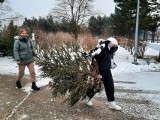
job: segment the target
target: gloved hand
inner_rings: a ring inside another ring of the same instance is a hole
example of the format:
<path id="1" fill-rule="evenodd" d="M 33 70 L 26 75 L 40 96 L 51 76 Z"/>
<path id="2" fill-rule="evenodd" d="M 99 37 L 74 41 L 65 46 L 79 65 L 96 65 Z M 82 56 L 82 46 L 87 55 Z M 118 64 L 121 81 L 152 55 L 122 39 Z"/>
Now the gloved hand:
<path id="1" fill-rule="evenodd" d="M 82 54 L 83 57 L 88 57 L 89 55 L 89 54 L 85 52 L 83 53 Z"/>
<path id="2" fill-rule="evenodd" d="M 118 50 L 118 46 L 112 46 L 114 47 L 110 48 L 110 52 L 113 53 Z"/>

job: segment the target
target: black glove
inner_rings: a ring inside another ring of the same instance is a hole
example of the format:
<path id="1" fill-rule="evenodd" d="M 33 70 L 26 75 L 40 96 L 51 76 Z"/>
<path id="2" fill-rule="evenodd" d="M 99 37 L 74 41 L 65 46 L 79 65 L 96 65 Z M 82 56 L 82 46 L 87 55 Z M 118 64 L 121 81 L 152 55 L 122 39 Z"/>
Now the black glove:
<path id="1" fill-rule="evenodd" d="M 83 55 L 81 56 L 87 57 L 90 55 L 85 52 L 81 54 Z"/>
<path id="2" fill-rule="evenodd" d="M 118 50 L 118 46 L 115 46 L 111 48 L 110 51 L 112 53 L 113 53 Z"/>

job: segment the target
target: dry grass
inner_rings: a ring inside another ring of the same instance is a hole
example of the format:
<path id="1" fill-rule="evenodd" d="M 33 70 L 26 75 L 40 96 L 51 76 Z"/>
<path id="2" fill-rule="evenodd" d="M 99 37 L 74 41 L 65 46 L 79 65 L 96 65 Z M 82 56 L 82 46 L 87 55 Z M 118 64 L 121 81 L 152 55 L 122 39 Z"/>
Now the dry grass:
<path id="1" fill-rule="evenodd" d="M 55 38 L 54 41 L 59 44 L 63 43 L 64 42 L 74 42 L 75 41 L 73 37 L 68 33 L 63 32 L 59 32 L 55 34 L 54 33 Z"/>
<path id="2" fill-rule="evenodd" d="M 99 39 L 94 37 L 89 33 L 83 33 L 85 34 L 80 34 L 78 39 L 78 43 L 82 46 L 85 51 L 86 51 L 93 49 L 97 44 L 98 40 Z"/>
<path id="3" fill-rule="evenodd" d="M 55 44 L 56 43 L 60 44 L 65 41 L 74 41 L 73 37 L 69 34 L 67 33 L 62 32 L 54 33 L 50 32 L 48 33 L 41 30 L 36 30 L 34 31 L 36 35 L 36 43 L 40 45 L 46 43 L 52 45 L 50 44 Z"/>
<path id="4" fill-rule="evenodd" d="M 93 37 L 90 32 L 87 32 L 87 31 L 80 34 L 79 35 L 78 40 L 76 40 L 68 33 L 63 32 L 53 33 L 47 33 L 41 30 L 36 30 L 34 31 L 36 35 L 36 43 L 39 45 L 54 45 L 55 43 L 58 44 L 62 44 L 64 42 L 76 42 L 85 50 L 83 51 L 88 51 L 92 49 L 97 45 L 99 37 L 98 39 L 98 37 Z M 134 42 L 132 39 L 128 39 L 120 36 L 117 36 L 116 38 L 120 46 L 124 47 L 129 52 L 132 54 L 133 54 Z M 141 55 L 142 53 L 142 56 L 145 51 L 145 47 L 141 41 L 140 40 L 139 44 Z M 107 33 L 100 37 L 100 38 L 105 39 L 109 37 L 108 33 Z"/>
<path id="5" fill-rule="evenodd" d="M 97 45 L 97 42 L 98 38 L 93 37 L 90 33 L 86 32 L 87 33 L 80 34 L 77 41 L 68 33 L 63 32 L 53 33 L 47 33 L 43 31 L 40 30 L 36 30 L 34 31 L 36 35 L 36 43 L 39 45 L 43 45 L 45 44 L 52 45 L 56 43 L 57 44 L 62 44 L 64 42 L 78 42 L 78 44 L 80 44 L 85 51 L 92 49 Z"/>

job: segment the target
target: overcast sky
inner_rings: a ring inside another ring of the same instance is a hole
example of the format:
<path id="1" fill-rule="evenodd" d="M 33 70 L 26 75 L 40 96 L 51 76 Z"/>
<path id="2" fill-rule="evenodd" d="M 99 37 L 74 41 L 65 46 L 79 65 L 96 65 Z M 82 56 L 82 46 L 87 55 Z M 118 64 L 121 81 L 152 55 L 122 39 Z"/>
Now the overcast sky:
<path id="1" fill-rule="evenodd" d="M 46 16 L 53 7 L 54 9 L 55 4 L 55 0 L 7 0 L 11 3 L 10 4 L 14 11 L 19 13 L 28 18 L 34 17 L 33 16 L 38 18 L 40 16 Z M 108 16 L 112 13 L 114 13 L 115 4 L 114 4 L 113 0 L 95 0 L 94 4 L 93 2 L 94 7 L 94 11 L 95 9 L 96 11 L 104 13 L 107 17 Z"/>

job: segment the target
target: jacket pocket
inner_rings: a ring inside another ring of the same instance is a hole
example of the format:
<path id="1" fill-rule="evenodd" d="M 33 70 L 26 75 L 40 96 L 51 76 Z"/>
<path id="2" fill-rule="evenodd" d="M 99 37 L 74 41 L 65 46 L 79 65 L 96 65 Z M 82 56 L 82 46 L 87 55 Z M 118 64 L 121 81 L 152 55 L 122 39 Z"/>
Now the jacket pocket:
<path id="1" fill-rule="evenodd" d="M 27 52 L 20 52 L 20 59 L 23 60 L 28 60 L 32 58 L 33 56 L 33 55 Z"/>

